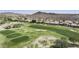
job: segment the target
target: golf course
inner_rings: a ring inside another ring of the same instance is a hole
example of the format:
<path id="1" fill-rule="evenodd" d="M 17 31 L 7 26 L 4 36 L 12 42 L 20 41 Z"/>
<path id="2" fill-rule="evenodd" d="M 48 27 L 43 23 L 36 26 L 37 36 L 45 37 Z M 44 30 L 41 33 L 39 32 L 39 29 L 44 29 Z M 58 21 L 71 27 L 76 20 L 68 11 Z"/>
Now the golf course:
<path id="1" fill-rule="evenodd" d="M 58 25 L 50 25 L 44 24 L 30 23 L 21 23 L 23 24 L 19 27 L 13 28 L 8 29 L 0 30 L 0 47 L 3 48 L 62 48 L 75 47 L 79 47 L 79 28 L 75 28 L 62 26 Z"/>

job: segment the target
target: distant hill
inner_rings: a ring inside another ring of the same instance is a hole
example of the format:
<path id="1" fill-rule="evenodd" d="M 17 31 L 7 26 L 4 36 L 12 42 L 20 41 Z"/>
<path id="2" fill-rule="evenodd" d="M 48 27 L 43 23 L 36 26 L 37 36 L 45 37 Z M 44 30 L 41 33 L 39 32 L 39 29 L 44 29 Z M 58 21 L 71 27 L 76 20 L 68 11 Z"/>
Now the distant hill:
<path id="1" fill-rule="evenodd" d="M 50 13 L 42 12 L 38 11 L 38 12 L 31 14 L 27 15 L 29 14 L 21 14 L 9 12 L 0 13 L 0 21 L 1 19 L 6 17 L 7 18 L 11 18 L 13 20 L 24 21 L 28 19 L 30 20 L 31 18 L 31 20 L 35 19 L 36 20 L 41 19 L 48 20 L 46 19 L 51 20 L 72 20 L 70 21 L 75 20 L 79 21 L 79 14 L 64 14 Z"/>
<path id="2" fill-rule="evenodd" d="M 37 15 L 41 14 L 46 15 L 53 15 L 57 13 L 48 13 L 39 11 L 31 15 Z"/>

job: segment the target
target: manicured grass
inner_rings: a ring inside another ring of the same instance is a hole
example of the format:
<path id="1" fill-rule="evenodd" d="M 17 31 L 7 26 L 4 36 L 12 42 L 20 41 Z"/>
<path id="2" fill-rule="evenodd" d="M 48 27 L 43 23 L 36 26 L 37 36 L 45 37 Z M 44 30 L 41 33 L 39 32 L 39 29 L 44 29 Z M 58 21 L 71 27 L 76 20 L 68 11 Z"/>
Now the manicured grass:
<path id="1" fill-rule="evenodd" d="M 79 32 L 78 31 L 79 29 L 76 29 L 62 26 L 56 26 L 54 25 L 55 26 L 51 25 L 40 24 L 42 25 L 38 24 L 28 23 L 24 23 L 24 25 L 22 25 L 22 26 L 18 28 L 14 28 L 0 31 L 0 39 L 1 37 L 0 42 L 2 39 L 3 45 L 1 46 L 6 47 L 21 47 L 26 46 L 31 44 L 31 42 L 36 40 L 39 36 L 48 35 L 54 36 L 58 38 L 59 39 L 64 40 L 62 39 L 66 40 L 69 40 L 73 42 L 79 42 Z M 77 31 L 75 32 L 70 30 L 73 29 Z M 0 43 L 1 45 L 1 41 Z"/>
<path id="2" fill-rule="evenodd" d="M 20 36 L 22 37 L 18 37 L 11 40 L 11 42 L 16 43 L 25 42 L 23 41 L 28 41 L 29 39 L 29 37 L 27 36 Z"/>
<path id="3" fill-rule="evenodd" d="M 10 34 L 15 32 L 16 31 L 8 30 L 4 30 L 0 31 L 1 34 L 6 35 Z"/>
<path id="4" fill-rule="evenodd" d="M 14 38 L 22 35 L 19 33 L 14 33 L 9 35 L 8 34 L 7 38 Z"/>
<path id="5" fill-rule="evenodd" d="M 70 29 L 65 29 L 65 27 L 61 27 L 61 28 L 53 26 L 49 26 L 37 25 L 31 25 L 30 27 L 42 29 L 44 29 L 58 33 L 65 36 L 69 37 L 69 40 L 75 42 L 73 41 L 78 41 L 79 43 L 79 33 L 68 30 Z"/>

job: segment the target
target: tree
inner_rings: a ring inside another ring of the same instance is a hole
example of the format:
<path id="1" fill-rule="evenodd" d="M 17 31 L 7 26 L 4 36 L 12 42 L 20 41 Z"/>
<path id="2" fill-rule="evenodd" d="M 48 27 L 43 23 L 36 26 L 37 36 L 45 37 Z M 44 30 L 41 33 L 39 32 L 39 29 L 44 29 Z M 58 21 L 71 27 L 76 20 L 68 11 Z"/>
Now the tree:
<path id="1" fill-rule="evenodd" d="M 32 20 L 31 23 L 36 23 L 36 20 Z"/>

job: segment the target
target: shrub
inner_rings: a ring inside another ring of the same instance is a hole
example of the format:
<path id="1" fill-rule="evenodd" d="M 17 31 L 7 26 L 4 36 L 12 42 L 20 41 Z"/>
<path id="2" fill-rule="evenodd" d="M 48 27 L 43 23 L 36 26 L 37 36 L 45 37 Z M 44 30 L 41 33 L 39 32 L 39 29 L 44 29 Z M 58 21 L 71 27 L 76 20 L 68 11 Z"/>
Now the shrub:
<path id="1" fill-rule="evenodd" d="M 66 48 L 70 45 L 69 44 L 67 41 L 63 40 L 57 40 L 53 43 L 56 44 L 50 47 L 53 48 L 51 47 L 55 48 Z"/>

